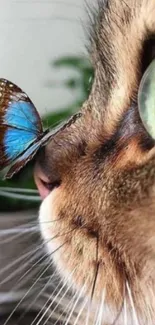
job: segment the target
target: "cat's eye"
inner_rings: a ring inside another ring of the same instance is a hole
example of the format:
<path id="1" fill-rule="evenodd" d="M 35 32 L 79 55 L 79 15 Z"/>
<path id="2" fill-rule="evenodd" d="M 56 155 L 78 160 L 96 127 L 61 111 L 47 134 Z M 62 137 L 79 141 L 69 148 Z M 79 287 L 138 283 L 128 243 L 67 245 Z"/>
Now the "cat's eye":
<path id="1" fill-rule="evenodd" d="M 144 75 L 140 84 L 138 95 L 138 103 L 139 113 L 144 126 L 149 134 L 154 140 L 155 138 L 155 60 L 153 60 L 149 66 L 144 74 Z"/>

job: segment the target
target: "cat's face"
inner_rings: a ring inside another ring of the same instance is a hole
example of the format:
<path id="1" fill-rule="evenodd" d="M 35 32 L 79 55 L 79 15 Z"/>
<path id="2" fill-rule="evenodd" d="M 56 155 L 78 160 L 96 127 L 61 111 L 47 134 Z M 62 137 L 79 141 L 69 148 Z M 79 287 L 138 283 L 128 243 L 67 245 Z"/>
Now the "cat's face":
<path id="1" fill-rule="evenodd" d="M 41 194 L 44 199 L 40 209 L 40 223 L 42 234 L 48 249 L 61 275 L 76 290 L 81 291 L 81 296 L 92 298 L 95 304 L 99 305 L 104 297 L 104 304 L 109 312 L 106 313 L 104 324 L 111 324 L 122 311 L 126 302 L 129 324 L 155 324 L 155 301 L 154 297 L 155 287 L 155 155 L 154 142 L 145 129 L 138 113 L 137 93 L 141 79 L 146 69 L 155 56 L 155 0 L 131 0 L 127 1 L 111 0 L 99 2 L 98 10 L 91 35 L 91 56 L 95 71 L 95 78 L 90 97 L 81 110 L 81 116 L 67 128 L 59 132 L 42 151 L 35 168 L 35 179 Z M 133 307 L 134 305 L 137 322 L 134 321 Z"/>

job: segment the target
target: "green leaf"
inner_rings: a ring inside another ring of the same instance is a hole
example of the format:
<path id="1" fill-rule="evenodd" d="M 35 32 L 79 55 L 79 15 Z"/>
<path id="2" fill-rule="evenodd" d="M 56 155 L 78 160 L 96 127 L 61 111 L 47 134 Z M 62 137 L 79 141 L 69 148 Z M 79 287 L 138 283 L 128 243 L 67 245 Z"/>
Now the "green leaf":
<path id="1" fill-rule="evenodd" d="M 60 58 L 54 61 L 53 66 L 59 68 L 65 68 L 63 67 L 69 68 L 73 68 L 80 71 L 83 71 L 88 68 L 88 70 L 91 66 L 90 61 L 84 57 L 72 56 L 67 56 L 63 58 Z"/>

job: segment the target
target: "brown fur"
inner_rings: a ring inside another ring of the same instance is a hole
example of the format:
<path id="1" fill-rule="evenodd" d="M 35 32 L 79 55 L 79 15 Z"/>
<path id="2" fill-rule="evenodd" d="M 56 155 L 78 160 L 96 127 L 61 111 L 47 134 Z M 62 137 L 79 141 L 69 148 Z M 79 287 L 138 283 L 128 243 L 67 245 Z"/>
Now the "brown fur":
<path id="1" fill-rule="evenodd" d="M 55 261 L 60 272 L 63 276 L 63 267 L 69 275 L 75 269 L 72 279 L 74 287 L 79 290 L 87 280 L 85 294 L 91 296 L 93 290 L 93 301 L 98 303 L 101 299 L 104 288 L 106 291 L 105 302 L 114 312 L 111 322 L 103 321 L 103 325 L 111 324 L 120 311 L 125 297 L 126 297 L 129 314 L 132 309 L 128 286 L 131 291 L 135 308 L 140 324 L 155 324 L 155 301 L 154 297 L 155 283 L 154 279 L 155 259 L 155 155 L 154 142 L 147 133 L 139 117 L 137 103 L 137 92 L 142 75 L 154 56 L 155 40 L 155 0 L 110 0 L 99 2 L 97 11 L 91 22 L 91 47 L 90 52 L 95 71 L 95 78 L 92 90 L 89 98 L 81 110 L 83 116 L 68 128 L 58 133 L 53 140 L 49 143 L 40 157 L 40 164 L 50 182 L 60 181 L 60 186 L 51 193 L 47 199 L 48 205 L 48 213 L 43 204 L 43 212 L 46 220 L 51 221 L 57 217 L 58 221 L 53 223 L 50 229 L 45 226 L 42 232 L 45 238 L 55 238 L 50 242 L 58 246 L 65 244 L 56 254 Z M 146 45 L 151 49 L 146 57 Z M 93 285 L 96 271 L 97 275 L 94 289 Z"/>

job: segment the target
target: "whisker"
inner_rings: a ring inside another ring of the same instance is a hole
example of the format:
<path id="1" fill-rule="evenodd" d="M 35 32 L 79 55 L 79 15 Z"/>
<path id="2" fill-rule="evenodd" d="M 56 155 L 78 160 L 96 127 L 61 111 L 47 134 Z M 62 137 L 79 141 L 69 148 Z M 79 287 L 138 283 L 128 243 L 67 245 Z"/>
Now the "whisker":
<path id="1" fill-rule="evenodd" d="M 93 297 L 95 290 L 96 283 L 99 270 L 99 266 L 100 264 L 98 260 L 98 255 L 99 241 L 98 237 L 97 236 L 96 251 L 96 262 L 97 264 L 95 273 L 93 285 L 92 289 L 91 298 L 91 302 L 93 299 Z"/>
<path id="2" fill-rule="evenodd" d="M 106 291 L 104 288 L 103 292 L 100 306 L 98 316 L 96 323 L 96 325 L 102 325 L 103 317 L 103 309 L 105 301 Z"/>
<path id="3" fill-rule="evenodd" d="M 48 257 L 54 253 L 49 254 L 49 252 L 47 252 L 43 257 L 42 255 L 39 261 L 38 261 L 30 267 L 28 271 L 25 272 L 23 276 L 22 275 L 18 281 L 17 281 L 16 285 L 28 274 L 29 274 L 31 270 L 33 270 L 36 265 L 44 259 L 47 254 L 47 258 Z M 73 229 L 67 232 L 68 233 L 58 234 L 56 235 L 52 238 L 48 239 L 48 240 L 43 242 L 43 244 L 42 244 L 35 249 L 34 252 L 35 253 L 42 247 L 49 242 L 53 241 L 52 240 L 65 235 L 72 232 L 72 231 L 76 229 L 77 228 L 73 228 Z M 23 265 L 14 272 L 14 274 L 12 274 L 7 277 L 2 281 L 1 280 L 0 285 L 4 284 L 5 283 L 9 280 L 13 278 L 12 277 L 18 274 L 21 270 L 25 268 L 26 263 Z M 1 270 L 0 275 L 3 274 L 6 269 L 8 269 L 15 264 L 17 264 L 18 260 L 18 259 L 14 262 L 9 264 L 9 266 L 6 266 L 5 269 Z M 36 258 L 36 256 L 34 257 L 32 257 L 31 260 Z M 65 244 L 67 242 L 66 240 Z M 22 259 L 23 255 L 21 258 Z M 30 254 L 31 256 L 31 253 Z M 30 263 L 30 260 L 29 261 Z"/>
<path id="4" fill-rule="evenodd" d="M 7 277 L 0 282 L 0 286 L 1 286 L 8 282 L 9 281 L 21 272 L 26 267 L 27 263 L 27 262 L 23 264 L 22 265 L 22 266 L 17 268 L 16 271 L 15 271 L 7 276 Z M 31 257 L 30 261 L 32 262 L 34 262 L 32 261 L 36 259 L 36 255 L 35 255 Z M 16 285 L 18 284 L 20 280 L 18 280 Z M 38 255 L 41 254 L 40 251 Z M 23 280 L 23 275 L 22 278 Z"/>
<path id="5" fill-rule="evenodd" d="M 49 321 L 52 316 L 54 316 L 54 312 L 55 313 L 57 309 L 60 304 L 60 303 L 64 298 L 68 292 L 71 288 L 71 284 L 70 286 L 68 286 L 65 292 L 62 296 L 61 298 L 52 311 L 44 322 L 43 325 L 46 325 L 48 321 Z M 55 301 L 58 297 L 60 293 L 59 291 L 59 293 L 56 297 L 56 299 L 54 298 L 51 303 L 50 305 L 50 309 L 51 307 Z M 66 285 L 65 283 L 65 286 L 62 287 L 60 291 L 62 292 L 62 288 L 63 290 Z M 47 312 L 45 312 L 44 314 L 44 318 L 45 316 Z M 41 324 L 40 323 L 40 322 L 36 324 L 37 325 Z"/>
<path id="6" fill-rule="evenodd" d="M 39 297 L 43 295 L 44 291 L 46 290 L 50 283 L 57 273 L 56 269 L 55 272 L 50 277 L 47 282 L 42 289 L 37 295 L 36 297 L 24 312 L 19 319 L 19 321 L 21 321 L 31 309 L 35 304 Z"/>
<path id="7" fill-rule="evenodd" d="M 25 294 L 19 302 L 15 307 L 6 320 L 3 325 L 7 325 L 7 324 L 15 312 L 21 304 L 23 301 L 27 296 L 33 288 L 38 281 L 42 276 L 48 269 L 51 266 L 49 265 L 48 265 L 39 276 L 33 284 Z M 60 246 L 56 249 L 55 250 L 53 253 L 53 254 L 57 251 L 62 247 L 66 244 L 64 244 Z"/>
<path id="8" fill-rule="evenodd" d="M 37 323 L 36 325 L 39 325 L 40 323 L 48 312 L 52 306 L 53 304 L 61 293 L 62 291 L 65 287 L 69 279 L 75 271 L 75 268 L 70 275 L 69 278 L 67 278 L 63 285 L 58 292 L 54 297 L 54 298 L 45 311 L 40 319 Z M 59 302 L 52 311 L 46 321 L 47 324 L 48 321 L 52 316 L 54 312 L 60 303 L 61 301 L 69 290 L 70 290 L 71 284 L 68 288 L 67 286 L 67 289 L 64 294 L 59 301 Z M 46 304 L 50 301 L 51 297 L 50 297 L 49 301 Z M 32 325 L 35 323 L 33 322 L 31 325 Z M 42 324 L 45 325 L 45 324 L 46 323 Z M 62 282 L 63 284 L 63 279 Z"/>
<path id="9" fill-rule="evenodd" d="M 31 227 L 33 228 L 22 229 L 21 227 L 20 232 L 21 233 L 17 233 L 17 230 L 14 228 L 12 231 L 12 233 L 16 232 L 16 235 L 10 237 L 5 239 L 0 240 L 0 244 L 2 244 L 2 245 L 10 242 L 11 241 L 15 240 L 19 238 L 24 234 L 28 233 L 27 239 L 31 236 L 38 232 L 39 234 L 39 228 L 37 227 Z M 5 230 L 1 230 L 0 232 L 0 236 L 6 236 L 6 234 L 8 235 L 7 231 Z M 9 232 L 11 233 L 11 229 Z"/>
<path id="10" fill-rule="evenodd" d="M 17 266 L 15 265 L 19 262 L 22 262 L 23 260 L 27 258 L 27 259 L 32 255 L 37 252 L 37 251 L 41 248 L 37 246 L 34 250 L 31 250 L 27 252 L 23 255 L 18 258 L 14 261 L 10 263 L 2 269 L 1 268 L 0 275 L 0 276 L 9 269 L 14 266 Z M 41 246 L 45 245 L 43 244 L 41 245 L 39 246 Z"/>
<path id="11" fill-rule="evenodd" d="M 31 270 L 32 271 L 33 270 L 35 266 L 39 264 L 42 260 L 44 260 L 47 255 L 48 260 L 52 254 L 53 256 L 53 252 L 51 253 L 48 252 L 46 253 L 42 256 L 41 257 L 40 259 L 36 261 L 36 263 L 31 266 L 25 273 L 25 274 L 21 276 L 19 280 L 17 281 L 16 285 L 20 282 L 21 282 L 22 279 L 26 277 L 25 276 L 29 274 Z M 60 236 L 58 235 L 59 236 L 54 236 L 53 238 L 46 241 L 46 244 L 50 241 Z M 45 242 L 41 245 L 41 247 L 44 246 Z M 59 235 L 62 236 L 62 235 L 63 234 Z M 65 244 L 67 241 L 64 243 Z"/>
<path id="12" fill-rule="evenodd" d="M 25 276 L 29 274 L 31 270 L 32 271 L 35 267 L 36 266 L 41 262 L 39 261 L 42 261 L 45 257 L 46 256 L 50 254 L 47 254 L 49 253 L 45 254 L 42 256 L 41 257 L 41 258 L 34 263 L 31 268 L 30 268 L 24 273 L 25 274 L 21 276 L 16 283 L 15 288 L 17 288 L 17 286 L 25 277 Z"/>
<path id="13" fill-rule="evenodd" d="M 89 302 L 87 311 L 86 320 L 86 324 L 84 325 L 88 325 L 89 323 L 90 315 L 91 307 L 91 303 Z"/>
<path id="14" fill-rule="evenodd" d="M 68 303 L 65 309 L 63 309 L 63 311 L 59 316 L 54 324 L 55 325 L 59 324 L 59 322 L 62 318 L 62 316 L 64 320 L 64 318 L 66 319 L 68 313 L 70 313 L 70 311 L 78 294 L 78 292 L 74 293 L 76 294 L 70 299 L 72 299 L 69 304 Z"/>
<path id="15" fill-rule="evenodd" d="M 85 308 L 88 301 L 88 297 L 87 300 L 86 298 L 79 312 L 78 313 L 78 314 L 73 325 L 76 325 L 84 309 Z"/>
<path id="16" fill-rule="evenodd" d="M 60 221 L 64 219 L 65 218 L 60 217 L 60 218 L 49 221 L 42 221 L 38 220 L 40 221 L 37 220 L 35 223 L 34 221 L 34 224 L 38 224 L 39 230 L 40 228 L 40 224 L 52 224 L 54 222 Z"/>
<path id="17" fill-rule="evenodd" d="M 113 321 L 112 325 L 116 325 L 118 320 L 119 320 L 120 316 L 123 311 L 124 305 L 124 300 L 125 294 L 124 292 L 123 300 L 121 304 L 121 306 L 114 321 Z"/>
<path id="18" fill-rule="evenodd" d="M 72 285 L 71 283 L 68 287 L 67 285 L 67 288 L 63 295 L 61 297 L 59 301 L 56 305 L 52 311 L 49 315 L 45 322 L 44 321 L 43 325 L 46 325 L 48 321 L 49 321 L 51 317 L 53 317 L 55 312 L 60 305 L 60 304 L 63 300 L 71 288 L 72 286 Z M 51 304 L 50 305 L 50 309 L 51 307 L 52 306 L 54 301 L 57 301 L 55 300 L 57 299 L 59 295 L 62 291 L 62 289 L 64 289 L 67 284 L 68 279 L 69 280 L 68 278 L 64 286 L 63 287 L 56 297 L 56 299 L 55 298 L 53 300 Z M 60 317 L 59 315 L 59 319 L 60 321 Z M 39 323 L 36 324 L 38 325 L 41 323 L 37 324 Z M 72 308 L 72 303 L 71 306 Z M 67 307 L 68 309 L 68 306 Z"/>
<path id="19" fill-rule="evenodd" d="M 49 221 L 47 221 L 43 222 L 39 221 L 39 224 L 44 224 L 51 223 L 62 220 L 64 219 L 61 217 L 60 218 Z"/>
<path id="20" fill-rule="evenodd" d="M 12 279 L 12 277 L 13 277 L 22 271 L 28 263 L 33 262 L 41 253 L 41 256 L 34 265 L 34 262 L 32 266 L 23 276 L 19 277 L 21 278 L 17 281 L 16 286 L 25 276 L 26 275 L 41 261 L 45 258 L 45 256 L 49 257 L 50 254 L 48 252 L 42 256 L 42 252 L 39 250 L 44 247 L 45 243 L 46 243 L 51 240 L 51 239 L 46 242 L 45 240 L 40 246 L 36 245 L 36 248 L 32 250 L 27 252 L 8 265 L 1 270 L 0 275 L 1 275 L 6 271 L 13 266 L 14 266 L 18 263 L 19 263 L 25 259 L 26 259 L 29 261 L 25 263 L 20 267 L 19 266 L 13 274 L 12 273 L 8 276 L 2 281 L 0 282 L 0 286 L 1 285 Z M 35 254 L 39 251 L 38 255 Z M 31 254 L 33 256 L 30 258 Z"/>
<path id="21" fill-rule="evenodd" d="M 35 226 L 39 228 L 37 229 L 40 229 L 40 224 L 52 224 L 54 222 L 59 221 L 64 219 L 61 217 L 59 218 L 54 220 L 48 221 L 42 221 L 38 220 L 38 218 L 35 219 L 37 220 L 29 221 L 28 223 L 24 224 L 22 223 L 21 225 L 7 229 L 8 228 L 3 229 L 6 230 L 6 234 L 7 232 L 7 230 L 11 232 L 13 228 L 14 229 L 18 229 L 23 228 L 28 226 L 31 227 Z M 36 217 L 35 215 L 34 217 Z M 0 231 L 1 233 L 1 229 Z M 2 231 L 3 233 L 3 230 Z"/>
<path id="22" fill-rule="evenodd" d="M 55 294 L 57 291 L 61 283 L 63 283 L 63 279 L 61 279 L 61 282 L 60 280 L 57 286 L 50 296 L 48 298 L 46 302 L 41 309 L 31 324 L 31 325 L 35 324 L 33 323 L 36 322 L 39 316 L 42 315 L 41 318 L 42 318 L 41 321 L 44 317 L 42 314 L 43 310 L 45 309 L 45 312 L 44 311 L 45 315 L 47 311 L 48 313 L 48 311 L 50 307 L 49 306 L 46 310 L 45 308 L 48 304 L 52 297 L 54 296 L 55 299 Z"/>
<path id="23" fill-rule="evenodd" d="M 124 321 L 123 319 L 124 325 L 127 325 L 128 321 L 127 320 L 127 308 L 126 295 L 124 298 Z"/>
<path id="24" fill-rule="evenodd" d="M 43 280 L 44 283 L 45 281 L 49 281 L 51 277 L 51 275 L 48 275 L 44 276 L 41 280 L 40 278 L 40 282 L 41 284 Z M 58 272 L 56 272 L 55 278 L 59 278 Z M 54 264 L 55 266 L 55 263 Z M 55 268 L 55 267 L 54 266 L 54 268 Z"/>
<path id="25" fill-rule="evenodd" d="M 13 310 L 3 325 L 6 325 L 13 315 L 18 308 L 21 304 L 23 301 L 34 287 L 38 280 L 47 270 L 50 266 L 50 264 L 47 268 L 46 266 L 46 269 L 41 273 L 37 279 L 25 294 Z"/>
<path id="26" fill-rule="evenodd" d="M 127 290 L 131 305 L 133 312 L 134 324 L 136 325 L 140 325 L 138 319 L 134 305 L 134 302 L 132 296 L 131 289 L 130 289 L 128 281 L 126 281 L 126 286 Z"/>
<path id="27" fill-rule="evenodd" d="M 76 300 L 73 306 L 69 316 L 67 320 L 64 325 L 68 325 L 73 313 L 74 313 L 74 311 L 78 303 L 84 292 L 87 281 L 85 281 L 84 285 L 82 287 Z"/>
<path id="28" fill-rule="evenodd" d="M 44 247 L 44 245 L 53 240 L 59 237 L 65 236 L 65 235 L 70 233 L 76 229 L 76 227 L 71 230 L 67 232 L 62 234 L 58 234 L 53 237 L 54 238 L 49 238 L 48 240 L 43 242 L 42 244 L 38 246 L 39 245 L 35 245 L 38 247 L 36 248 L 32 251 L 27 253 L 14 261 L 8 265 L 0 271 L 0 275 L 1 275 L 7 270 L 13 266 L 14 266 L 19 262 L 23 260 L 24 258 L 29 257 L 34 252 L 36 253 L 39 249 L 40 251 L 40 248 Z M 22 270 L 17 269 L 16 272 L 17 273 Z M 3 282 L 0 282 L 0 285 L 5 282 L 4 281 L 3 279 Z M 35 266 L 33 265 L 30 270 Z M 48 256 L 51 254 L 47 253 Z M 43 258 L 44 257 L 40 258 L 43 259 Z M 10 280 L 10 275 L 9 278 Z M 8 278 L 7 279 L 8 281 Z"/>
<path id="29" fill-rule="evenodd" d="M 8 228 L 6 228 L 0 229 L 0 236 L 4 236 L 16 233 L 23 232 L 21 233 L 28 232 L 30 229 L 30 231 L 34 229 L 35 231 L 38 227 L 39 230 L 39 224 L 36 222 L 37 223 L 31 222 L 28 223 L 19 225 L 14 227 Z"/>
<path id="30" fill-rule="evenodd" d="M 97 266 L 96 266 L 94 279 L 92 289 L 90 301 L 88 305 L 88 307 L 86 319 L 86 325 L 90 324 L 89 323 L 90 316 L 91 312 L 92 302 L 95 289 L 97 278 L 99 269 L 98 254 L 98 250 L 99 240 L 97 236 L 96 251 L 96 258 Z"/>

